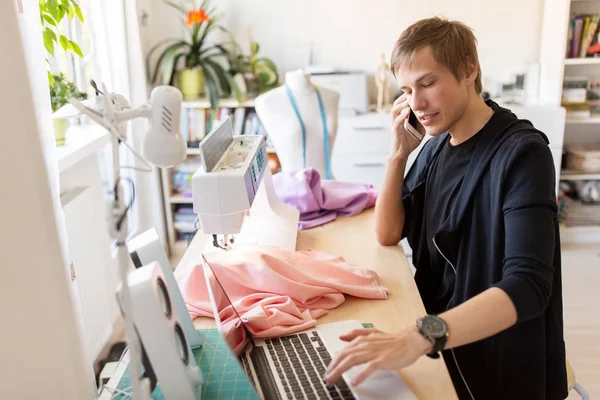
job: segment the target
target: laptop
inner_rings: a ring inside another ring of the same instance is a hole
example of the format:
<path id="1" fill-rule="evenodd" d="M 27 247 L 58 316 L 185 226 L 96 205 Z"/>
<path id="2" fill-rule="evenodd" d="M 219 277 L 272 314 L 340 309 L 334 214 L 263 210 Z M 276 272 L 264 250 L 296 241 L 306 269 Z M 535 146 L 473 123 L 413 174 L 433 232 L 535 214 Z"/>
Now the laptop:
<path id="1" fill-rule="evenodd" d="M 359 374 L 364 366 L 358 366 L 347 371 L 335 385 L 326 385 L 323 380 L 326 369 L 335 353 L 341 350 L 347 343 L 340 340 L 339 336 L 353 329 L 362 328 L 360 321 L 348 320 L 321 325 L 298 333 L 270 339 L 254 338 L 233 305 L 233 304 L 203 254 L 203 270 L 216 324 L 233 354 L 239 354 L 238 359 L 247 377 L 256 390 L 259 397 L 266 400 L 295 399 L 357 399 L 362 400 L 379 399 L 417 399 L 395 371 L 378 371 L 360 385 L 352 387 L 351 382 L 354 377 Z M 234 343 L 227 342 L 220 313 L 230 307 L 242 332 L 235 332 L 233 336 L 237 338 L 245 337 L 249 339 L 248 343 L 242 351 L 234 351 Z"/>

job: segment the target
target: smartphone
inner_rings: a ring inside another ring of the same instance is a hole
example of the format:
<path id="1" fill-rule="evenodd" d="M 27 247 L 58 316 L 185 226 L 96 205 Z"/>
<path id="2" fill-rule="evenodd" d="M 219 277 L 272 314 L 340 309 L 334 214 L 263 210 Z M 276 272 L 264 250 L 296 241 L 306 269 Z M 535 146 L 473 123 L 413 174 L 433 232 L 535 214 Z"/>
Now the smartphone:
<path id="1" fill-rule="evenodd" d="M 422 124 L 418 120 L 411 108 L 409 116 L 405 121 L 404 127 L 416 140 L 421 141 L 423 137 L 425 130 Z"/>

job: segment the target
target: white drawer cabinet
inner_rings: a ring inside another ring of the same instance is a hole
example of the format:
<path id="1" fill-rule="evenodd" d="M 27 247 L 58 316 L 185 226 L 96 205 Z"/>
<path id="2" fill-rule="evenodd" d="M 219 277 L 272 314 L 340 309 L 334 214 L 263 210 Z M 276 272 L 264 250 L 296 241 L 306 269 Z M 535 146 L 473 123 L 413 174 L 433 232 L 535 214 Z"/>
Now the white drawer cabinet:
<path id="1" fill-rule="evenodd" d="M 369 113 L 356 116 L 340 118 L 338 122 L 338 130 L 332 153 L 332 169 L 335 180 L 371 184 L 379 187 L 383 182 L 387 159 L 391 143 L 391 117 L 389 113 Z"/>
<path id="2" fill-rule="evenodd" d="M 363 154 L 339 154 L 332 159 L 332 171 L 335 179 L 341 181 L 371 184 L 377 187 L 382 187 L 386 165 L 387 153 L 365 153 Z"/>

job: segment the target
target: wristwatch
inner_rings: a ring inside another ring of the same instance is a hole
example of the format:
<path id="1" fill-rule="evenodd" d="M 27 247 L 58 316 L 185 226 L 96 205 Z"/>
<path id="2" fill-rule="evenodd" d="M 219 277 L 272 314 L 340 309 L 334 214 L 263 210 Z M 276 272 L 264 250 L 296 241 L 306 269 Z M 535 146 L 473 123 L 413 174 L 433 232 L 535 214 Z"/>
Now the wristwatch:
<path id="1" fill-rule="evenodd" d="M 432 343 L 433 347 L 432 351 L 426 355 L 429 357 L 436 359 L 440 357 L 439 352 L 444 349 L 448 336 L 447 326 L 444 320 L 437 316 L 433 315 L 428 315 L 417 320 L 417 328 L 422 335 Z"/>

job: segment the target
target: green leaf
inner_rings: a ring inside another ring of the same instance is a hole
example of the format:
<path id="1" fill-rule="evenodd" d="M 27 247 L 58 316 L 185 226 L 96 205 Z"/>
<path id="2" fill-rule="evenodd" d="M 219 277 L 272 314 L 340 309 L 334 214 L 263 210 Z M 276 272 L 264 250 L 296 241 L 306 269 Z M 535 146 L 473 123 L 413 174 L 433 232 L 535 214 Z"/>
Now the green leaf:
<path id="1" fill-rule="evenodd" d="M 78 18 L 82 24 L 84 21 L 84 17 L 80 7 L 78 5 L 74 5 L 73 7 Z"/>
<path id="2" fill-rule="evenodd" d="M 254 40 L 251 44 L 251 55 L 254 56 L 258 53 L 260 45 L 256 42 Z"/>
<path id="3" fill-rule="evenodd" d="M 201 51 L 200 54 L 201 56 L 212 50 L 219 50 L 218 54 L 223 55 L 223 56 L 228 58 L 228 59 L 232 57 L 232 55 L 224 46 L 220 44 L 215 44 L 217 45 L 210 46 Z"/>
<path id="4" fill-rule="evenodd" d="M 231 92 L 228 82 L 225 76 L 225 72 L 222 66 L 217 63 L 209 58 L 204 58 L 201 62 L 207 65 L 212 71 L 220 88 L 224 95 L 228 96 Z"/>
<path id="5" fill-rule="evenodd" d="M 73 41 L 69 40 L 67 46 L 69 50 L 70 50 L 82 58 L 84 57 L 82 52 L 78 44 Z"/>
<path id="6" fill-rule="evenodd" d="M 167 84 L 172 81 L 172 77 L 173 65 L 174 65 L 176 56 L 188 45 L 184 42 L 179 42 L 170 46 L 162 53 L 157 62 L 157 66 L 155 71 L 152 77 L 152 83 L 156 82 L 159 72 L 162 72 L 162 77 L 161 82 L 166 82 Z"/>
<path id="7" fill-rule="evenodd" d="M 156 50 L 165 44 L 169 42 L 182 42 L 172 38 L 169 38 L 167 39 L 162 40 L 151 48 L 148 53 L 146 57 L 146 72 L 148 76 L 148 80 L 150 83 L 150 77 L 152 75 L 151 70 L 150 61 L 153 54 Z M 154 82 L 154 80 L 151 81 L 152 82 Z"/>
<path id="8" fill-rule="evenodd" d="M 191 28 L 190 33 L 191 31 L 191 37 L 192 47 L 196 47 L 200 48 L 202 43 L 202 41 L 198 38 L 201 29 L 204 24 L 196 24 Z"/>
<path id="9" fill-rule="evenodd" d="M 73 20 L 72 19 L 74 18 L 75 14 L 73 7 L 68 7 L 67 10 L 69 19 Z"/>
<path id="10" fill-rule="evenodd" d="M 64 8 L 60 8 L 58 14 L 57 19 L 57 23 L 60 23 L 64 17 L 66 13 L 65 9 Z"/>
<path id="11" fill-rule="evenodd" d="M 46 2 L 48 11 L 49 11 L 51 15 L 57 19 L 56 17 L 58 14 L 58 5 L 55 0 L 47 0 Z"/>
<path id="12" fill-rule="evenodd" d="M 55 32 L 51 29 L 49 28 L 45 28 L 44 33 L 44 35 L 47 35 L 52 41 L 56 41 L 57 39 Z"/>
<path id="13" fill-rule="evenodd" d="M 215 21 L 216 20 L 212 19 L 205 25 L 205 28 L 200 38 L 197 42 L 199 46 L 197 47 L 201 48 L 207 35 L 214 25 Z"/>
<path id="14" fill-rule="evenodd" d="M 47 14 L 42 14 L 43 21 L 44 19 L 48 24 L 56 27 L 57 25 L 56 21 L 54 19 L 51 15 Z"/>
<path id="15" fill-rule="evenodd" d="M 206 11 L 206 9 L 208 6 L 210 2 L 210 0 L 203 0 L 199 6 L 199 7 L 196 8 L 204 8 Z"/>
<path id="16" fill-rule="evenodd" d="M 214 78 L 209 70 L 204 64 L 200 64 L 203 71 L 204 75 L 211 106 L 211 109 L 214 110 L 218 109 L 218 90 Z"/>
<path id="17" fill-rule="evenodd" d="M 54 87 L 54 78 L 51 72 L 49 71 L 47 71 L 48 81 L 51 88 Z"/>
<path id="18" fill-rule="evenodd" d="M 216 6 L 210 9 L 205 8 L 205 12 L 211 19 L 215 18 L 215 12 L 217 8 Z"/>
<path id="19" fill-rule="evenodd" d="M 175 86 L 175 79 L 178 67 L 178 63 L 181 58 L 181 57 L 185 56 L 185 53 L 181 52 L 183 53 L 179 53 L 174 59 L 172 68 L 171 73 L 171 78 L 169 82 L 169 85 Z"/>
<path id="20" fill-rule="evenodd" d="M 233 77 L 230 73 L 226 72 L 225 73 L 224 75 L 228 82 L 230 87 L 234 93 L 235 96 L 238 102 L 242 102 L 243 98 L 243 94 L 241 90 L 233 78 Z"/>
<path id="21" fill-rule="evenodd" d="M 60 35 L 60 43 L 62 47 L 65 51 L 67 51 L 69 47 L 68 44 L 69 44 L 69 40 L 64 35 Z"/>
<path id="22" fill-rule="evenodd" d="M 54 44 L 53 40 L 47 35 L 45 34 L 43 35 L 44 45 L 46 49 L 49 54 L 54 55 Z"/>
<path id="23" fill-rule="evenodd" d="M 256 66 L 264 66 L 276 73 L 277 73 L 277 68 L 273 61 L 270 59 L 265 57 L 263 58 L 256 59 L 254 63 L 256 69 Z"/>
<path id="24" fill-rule="evenodd" d="M 187 16 L 187 12 L 186 9 L 179 5 L 174 2 L 170 1 L 164 1 L 164 3 L 173 8 L 177 10 L 183 14 L 183 15 Z"/>

